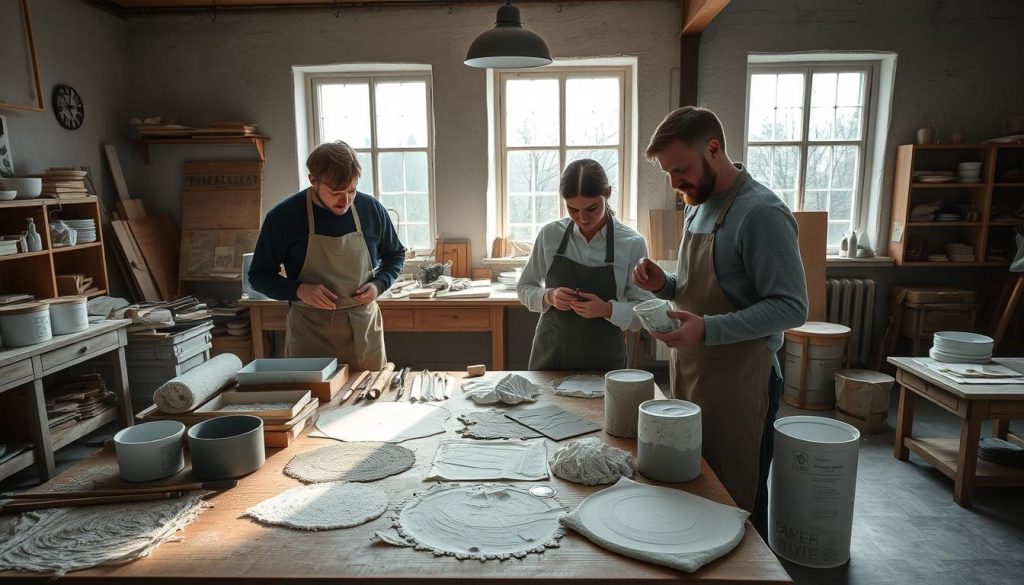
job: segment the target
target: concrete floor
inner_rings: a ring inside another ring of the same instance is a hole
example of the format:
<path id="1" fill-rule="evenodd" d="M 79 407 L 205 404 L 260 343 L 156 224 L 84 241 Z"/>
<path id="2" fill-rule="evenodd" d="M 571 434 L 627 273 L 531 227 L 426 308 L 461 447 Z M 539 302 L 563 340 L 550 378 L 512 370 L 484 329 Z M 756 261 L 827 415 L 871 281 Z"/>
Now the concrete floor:
<path id="1" fill-rule="evenodd" d="M 890 427 L 885 433 L 861 436 L 850 564 L 828 570 L 806 568 L 787 562 L 783 563 L 797 585 L 948 585 L 1021 585 L 1024 581 L 1024 488 L 983 488 L 976 490 L 973 509 L 962 508 L 952 501 L 952 482 L 912 454 L 910 462 L 901 462 L 892 457 L 896 403 L 894 399 L 890 409 Z M 959 436 L 959 420 L 938 408 L 919 400 L 914 429 L 917 436 Z M 63 471 L 92 452 L 116 431 L 112 424 L 58 451 L 56 457 L 57 471 Z M 20 490 L 37 485 L 36 473 L 30 468 L 0 482 L 0 491 Z M 778 416 L 821 414 L 796 409 L 783 403 Z M 1024 425 L 1014 425 L 1012 430 L 1024 435 Z M 982 435 L 989 435 L 990 428 L 985 428 Z"/>

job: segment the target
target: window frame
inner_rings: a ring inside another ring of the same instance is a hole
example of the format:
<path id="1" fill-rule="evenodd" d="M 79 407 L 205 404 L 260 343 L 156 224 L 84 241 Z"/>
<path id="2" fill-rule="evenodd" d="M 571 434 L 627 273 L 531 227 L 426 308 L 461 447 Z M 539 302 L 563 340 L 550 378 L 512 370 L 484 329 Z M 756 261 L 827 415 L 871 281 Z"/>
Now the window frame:
<path id="1" fill-rule="evenodd" d="M 571 78 L 619 77 L 619 143 L 615 147 L 618 151 L 619 185 L 613 185 L 613 192 L 617 197 L 616 218 L 625 223 L 631 218 L 636 204 L 633 192 L 632 162 L 635 155 L 632 137 L 632 120 L 633 66 L 624 64 L 608 65 L 564 65 L 556 64 L 542 70 L 500 70 L 496 72 L 493 105 L 495 113 L 494 125 L 496 218 L 497 236 L 510 236 L 508 181 L 506 159 L 510 151 L 557 150 L 559 160 L 558 169 L 559 175 L 566 165 L 566 154 L 567 150 L 608 149 L 608 145 L 566 145 L 566 81 Z M 512 147 L 506 146 L 506 81 L 518 79 L 557 79 L 559 84 L 559 144 L 553 147 L 517 146 Z M 559 196 L 559 219 L 567 218 L 567 210 L 563 200 Z"/>
<path id="2" fill-rule="evenodd" d="M 432 83 L 432 76 L 429 71 L 417 70 L 404 70 L 386 71 L 375 70 L 369 71 L 307 73 L 308 111 L 308 153 L 322 142 L 320 118 L 320 87 L 334 83 L 367 82 L 369 91 L 370 125 L 371 144 L 369 148 L 352 148 L 358 153 L 369 153 L 373 164 L 372 169 L 373 197 L 381 202 L 381 192 L 379 154 L 386 153 L 427 152 L 428 243 L 426 248 L 414 248 L 407 242 L 401 243 L 410 249 L 414 249 L 419 254 L 427 254 L 433 249 L 436 238 L 436 191 L 434 167 L 435 142 Z M 378 147 L 377 142 L 376 103 L 376 83 L 381 80 L 391 82 L 402 82 L 411 81 L 426 83 L 425 100 L 427 130 L 427 147 Z M 397 232 L 405 218 L 399 216 L 395 226 Z"/>
<path id="3" fill-rule="evenodd" d="M 862 234 L 867 232 L 872 205 L 882 206 L 881 197 L 873 197 L 869 191 L 874 168 L 873 154 L 876 146 L 876 130 L 880 85 L 880 67 L 877 61 L 859 59 L 841 60 L 818 60 L 792 61 L 787 59 L 779 62 L 748 62 L 743 133 L 743 161 L 749 160 L 749 147 L 754 146 L 797 146 L 800 150 L 797 188 L 795 196 L 797 211 L 803 211 L 809 146 L 859 146 L 861 154 L 857 167 L 858 172 L 853 190 L 854 199 L 851 203 L 851 217 L 844 232 L 853 229 Z M 750 141 L 749 136 L 750 112 L 750 98 L 753 74 L 782 74 L 800 73 L 804 75 L 804 93 L 801 135 L 798 141 Z M 846 73 L 851 72 L 863 73 L 865 77 L 861 95 L 863 106 L 861 139 L 857 141 L 849 140 L 810 140 L 809 133 L 813 77 L 814 73 Z M 839 251 L 839 244 L 827 244 L 827 254 L 833 254 Z M 838 223 L 845 220 L 834 221 L 830 219 L 829 224 Z"/>

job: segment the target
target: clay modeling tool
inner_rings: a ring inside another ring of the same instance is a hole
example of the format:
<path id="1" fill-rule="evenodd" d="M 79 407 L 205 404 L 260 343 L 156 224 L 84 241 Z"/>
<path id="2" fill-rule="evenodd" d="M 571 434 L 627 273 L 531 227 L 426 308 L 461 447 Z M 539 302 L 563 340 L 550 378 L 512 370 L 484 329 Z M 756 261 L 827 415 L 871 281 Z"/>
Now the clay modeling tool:
<path id="1" fill-rule="evenodd" d="M 376 380 L 379 375 L 382 371 L 374 371 L 372 375 L 361 385 L 361 389 L 354 402 L 357 403 L 366 398 L 368 390 Z"/>
<path id="2" fill-rule="evenodd" d="M 367 399 L 373 400 L 378 399 L 385 387 L 390 382 L 392 374 L 395 368 L 394 363 L 388 361 L 383 370 L 380 371 L 376 378 L 367 391 Z"/>
<path id="3" fill-rule="evenodd" d="M 399 382 L 397 388 L 397 393 L 395 399 L 396 403 L 400 399 L 404 392 L 407 376 L 410 370 L 411 369 L 407 366 L 400 371 L 397 375 L 399 376 Z"/>
<path id="4" fill-rule="evenodd" d="M 445 372 L 444 377 L 444 398 L 449 399 L 453 393 L 455 382 L 451 375 Z"/>
<path id="5" fill-rule="evenodd" d="M 349 399 L 353 393 L 355 389 L 357 389 L 371 373 L 370 371 L 363 371 L 353 382 L 349 387 L 347 391 L 344 393 L 340 399 L 340 403 L 343 403 Z"/>
<path id="6" fill-rule="evenodd" d="M 417 373 L 413 379 L 409 399 L 412 403 L 420 400 L 422 385 L 422 373 Z"/>

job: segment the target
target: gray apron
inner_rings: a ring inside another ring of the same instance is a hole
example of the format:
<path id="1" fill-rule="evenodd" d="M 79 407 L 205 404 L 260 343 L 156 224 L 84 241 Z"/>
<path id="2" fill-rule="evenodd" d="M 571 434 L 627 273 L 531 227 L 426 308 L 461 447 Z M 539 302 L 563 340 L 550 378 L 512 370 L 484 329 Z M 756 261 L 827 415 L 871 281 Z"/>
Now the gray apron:
<path id="1" fill-rule="evenodd" d="M 696 403 L 702 408 L 703 455 L 740 508 L 754 511 L 759 485 L 760 447 L 768 409 L 767 383 L 773 363 L 764 338 L 731 344 L 707 346 L 703 343 L 673 350 L 670 371 L 674 397 Z M 714 239 L 748 175 L 742 172 L 728 194 L 711 233 L 694 233 L 687 230 L 696 213 L 690 216 L 682 236 L 675 303 L 679 309 L 702 316 L 733 313 L 737 309 L 723 292 L 717 278 L 714 262 Z"/>
<path id="2" fill-rule="evenodd" d="M 292 303 L 287 314 L 285 355 L 289 357 L 337 357 L 340 363 L 348 364 L 351 371 L 383 369 L 386 360 L 383 335 L 383 320 L 376 301 L 359 305 L 352 297 L 357 289 L 373 279 L 373 269 L 367 244 L 361 230 L 361 224 L 354 201 L 350 208 L 356 231 L 340 236 L 324 236 L 315 233 L 312 198 L 314 193 L 311 187 L 307 193 L 306 202 L 309 232 L 305 261 L 298 278 L 299 283 L 321 284 L 338 296 L 335 310 L 320 309 L 299 301 Z"/>
<path id="3" fill-rule="evenodd" d="M 529 361 L 529 370 L 573 370 L 604 371 L 624 368 L 626 364 L 626 352 L 623 331 L 603 318 L 584 318 L 571 310 L 563 312 L 551 306 L 540 318 L 536 329 Z M 606 301 L 615 299 L 617 288 L 614 269 L 614 219 L 609 215 L 606 226 L 606 257 L 604 266 L 588 267 L 564 256 L 575 223 L 569 223 L 545 277 L 545 288 L 564 287 L 594 294 Z"/>

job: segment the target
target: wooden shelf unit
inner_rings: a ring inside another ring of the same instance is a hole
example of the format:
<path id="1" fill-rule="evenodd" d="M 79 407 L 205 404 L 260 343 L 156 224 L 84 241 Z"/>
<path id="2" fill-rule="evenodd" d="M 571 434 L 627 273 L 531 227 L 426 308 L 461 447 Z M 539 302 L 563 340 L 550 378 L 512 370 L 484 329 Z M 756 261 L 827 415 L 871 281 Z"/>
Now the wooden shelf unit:
<path id="1" fill-rule="evenodd" d="M 146 164 L 150 163 L 149 145 L 229 145 L 254 144 L 261 162 L 266 162 L 266 143 L 271 139 L 261 135 L 247 135 L 245 136 L 214 136 L 192 137 L 140 138 L 133 142 Z"/>
<path id="2" fill-rule="evenodd" d="M 963 267 L 1008 265 L 1008 259 L 988 258 L 988 248 L 993 245 L 1001 247 L 1011 257 L 1015 249 L 1013 242 L 1013 227 L 1024 224 L 1024 218 L 992 218 L 997 210 L 1019 210 L 1024 204 L 1024 144 L 941 144 L 937 145 L 902 145 L 898 147 L 893 193 L 892 214 L 888 252 L 898 266 L 915 267 Z M 958 221 L 911 221 L 911 212 L 916 205 L 933 202 L 948 205 L 967 205 L 979 214 L 976 219 L 965 218 Z M 957 171 L 957 162 L 982 162 L 981 182 L 919 183 L 913 181 L 913 173 L 921 171 Z M 955 242 L 973 245 L 976 259 L 972 262 L 926 261 L 927 255 L 945 253 L 944 244 Z M 924 238 L 924 254 L 919 257 L 911 257 L 908 249 L 912 239 Z"/>
<path id="3" fill-rule="evenodd" d="M 24 293 L 32 295 L 38 300 L 59 296 L 56 278 L 57 274 L 74 273 L 83 273 L 93 278 L 93 284 L 98 290 L 87 295 L 91 297 L 109 289 L 108 276 L 105 260 L 101 216 L 99 202 L 96 196 L 58 199 L 45 198 L 0 202 L 0 234 L 15 234 L 24 231 L 28 216 L 32 217 L 43 242 L 43 250 L 4 256 L 0 256 L 0 294 Z M 60 219 L 91 219 L 96 222 L 97 242 L 54 248 L 50 238 L 49 222 L 52 212 Z"/>

